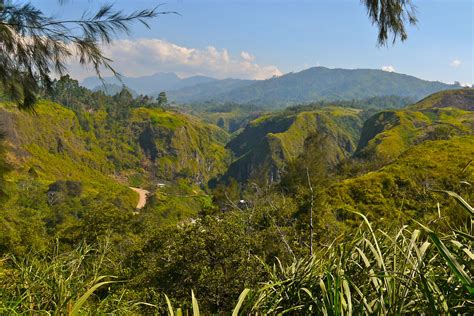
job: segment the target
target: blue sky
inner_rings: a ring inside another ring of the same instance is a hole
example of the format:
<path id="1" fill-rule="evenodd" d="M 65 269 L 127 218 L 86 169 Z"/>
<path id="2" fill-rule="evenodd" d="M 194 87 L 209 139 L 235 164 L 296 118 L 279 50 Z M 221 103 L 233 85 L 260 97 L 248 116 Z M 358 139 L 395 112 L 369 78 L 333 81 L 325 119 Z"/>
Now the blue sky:
<path id="1" fill-rule="evenodd" d="M 125 75 L 137 76 L 162 71 L 173 71 L 183 76 L 199 74 L 220 77 L 256 78 L 260 79 L 318 65 L 333 68 L 359 68 L 388 69 L 430 80 L 449 82 L 474 83 L 473 59 L 474 45 L 473 34 L 474 0 L 413 0 L 418 12 L 419 24 L 408 29 L 408 41 L 385 47 L 377 47 L 376 42 L 377 30 L 368 20 L 365 9 L 358 0 L 311 0 L 306 1 L 288 0 L 167 0 L 160 9 L 180 12 L 180 16 L 174 15 L 162 16 L 151 22 L 151 31 L 137 25 L 133 27 L 133 34 L 129 37 L 123 36 L 112 46 L 105 50 L 116 62 L 115 67 Z M 67 18 L 79 15 L 86 8 L 92 9 L 105 1 L 71 0 L 60 8 L 57 0 L 36 0 L 32 2 L 46 11 Z M 115 8 L 127 11 L 151 7 L 163 1 L 135 0 L 115 0 Z M 80 79 L 88 74 L 72 64 L 71 73 Z"/>

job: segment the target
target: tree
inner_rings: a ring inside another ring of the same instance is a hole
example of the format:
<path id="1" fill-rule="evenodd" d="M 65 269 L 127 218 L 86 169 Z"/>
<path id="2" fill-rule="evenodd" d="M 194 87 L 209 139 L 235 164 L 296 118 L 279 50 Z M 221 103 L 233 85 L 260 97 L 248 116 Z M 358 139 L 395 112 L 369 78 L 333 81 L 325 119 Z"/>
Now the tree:
<path id="1" fill-rule="evenodd" d="M 114 10 L 111 4 L 102 5 L 97 12 L 91 14 L 84 12 L 80 19 L 62 20 L 46 15 L 38 8 L 29 3 L 21 4 L 13 4 L 0 0 L 0 87 L 17 103 L 20 109 L 31 109 L 35 103 L 41 87 L 49 88 L 51 84 L 51 71 L 63 75 L 66 71 L 66 62 L 71 58 L 76 57 L 81 65 L 91 65 L 100 78 L 102 70 L 109 70 L 118 75 L 111 64 L 111 60 L 103 53 L 102 44 L 109 45 L 116 34 L 123 33 L 129 33 L 131 23 L 138 21 L 149 28 L 148 20 L 162 14 L 167 14 L 175 12 L 158 12 L 156 8 L 136 11 L 126 14 Z M 62 4 L 66 0 L 58 0 Z"/>
<path id="2" fill-rule="evenodd" d="M 161 93 L 160 91 L 158 98 L 157 97 L 158 104 L 159 106 L 163 106 L 167 104 L 168 102 L 168 100 L 165 92 L 163 90 Z"/>

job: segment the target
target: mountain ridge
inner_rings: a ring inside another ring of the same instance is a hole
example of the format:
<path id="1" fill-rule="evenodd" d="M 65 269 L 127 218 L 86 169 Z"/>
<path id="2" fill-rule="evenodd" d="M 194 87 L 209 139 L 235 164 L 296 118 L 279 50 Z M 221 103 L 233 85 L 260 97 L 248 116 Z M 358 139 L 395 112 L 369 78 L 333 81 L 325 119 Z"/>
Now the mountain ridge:
<path id="1" fill-rule="evenodd" d="M 228 93 L 219 94 L 213 99 L 228 102 L 262 104 L 273 104 L 281 106 L 325 100 L 328 101 L 361 99 L 370 97 L 390 95 L 407 96 L 419 99 L 438 91 L 452 89 L 458 86 L 445 84 L 440 82 L 423 80 L 409 75 L 370 69 L 343 69 L 339 68 L 333 69 L 322 67 L 314 67 L 295 73 L 291 73 L 278 77 L 260 81 L 256 81 L 252 84 L 234 89 Z M 179 97 L 175 101 L 180 102 Z"/>
<path id="2" fill-rule="evenodd" d="M 458 85 L 448 84 L 438 81 L 428 81 L 410 75 L 376 69 L 352 69 L 317 67 L 313 67 L 297 72 L 291 72 L 284 75 L 263 80 L 225 79 L 218 79 L 202 76 L 195 76 L 181 79 L 175 73 L 157 73 L 151 76 L 135 77 L 123 77 L 123 84 L 141 94 L 156 96 L 159 92 L 164 91 L 168 94 L 168 99 L 177 103 L 186 103 L 190 104 L 207 102 L 263 105 L 270 108 L 280 108 L 292 105 L 323 101 L 357 100 L 367 98 L 394 95 L 401 97 L 410 97 L 419 100 L 433 93 L 444 90 L 460 88 Z M 101 82 L 96 78 L 90 77 L 83 80 L 82 85 L 89 88 L 100 88 Z M 115 78 L 109 77 L 104 79 L 106 83 L 121 83 Z"/>

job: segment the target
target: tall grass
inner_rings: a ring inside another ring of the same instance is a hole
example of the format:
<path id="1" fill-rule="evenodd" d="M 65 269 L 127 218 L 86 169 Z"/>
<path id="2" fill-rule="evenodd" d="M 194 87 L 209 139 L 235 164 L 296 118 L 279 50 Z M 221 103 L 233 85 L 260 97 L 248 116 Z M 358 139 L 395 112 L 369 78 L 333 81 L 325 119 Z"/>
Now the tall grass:
<path id="1" fill-rule="evenodd" d="M 100 288 L 115 282 L 112 276 L 99 275 L 107 259 L 109 244 L 107 240 L 97 249 L 84 243 L 73 251 L 60 253 L 57 247 L 50 257 L 42 257 L 31 255 L 21 260 L 13 257 L 3 259 L 0 268 L 1 277 L 0 284 L 0 314 L 19 313 L 37 314 L 38 313 L 78 315 L 88 299 Z"/>
<path id="2" fill-rule="evenodd" d="M 304 315 L 312 314 L 323 315 L 381 314 L 470 314 L 474 309 L 474 302 L 472 276 L 473 272 L 472 265 L 474 257 L 472 250 L 473 241 L 472 218 L 464 228 L 453 230 L 451 234 L 440 235 L 421 224 L 413 230 L 405 226 L 391 234 L 379 229 L 375 230 L 364 215 L 358 214 L 362 220 L 362 224 L 357 232 L 347 242 L 337 242 L 307 258 L 295 259 L 291 265 L 285 266 L 279 261 L 273 266 L 265 265 L 270 279 L 255 290 L 245 289 L 240 296 L 232 314 L 266 314 L 281 315 L 285 314 Z M 192 292 L 192 308 L 174 308 L 166 295 L 169 315 L 200 314 L 196 298 Z M 464 209 L 472 216 L 472 207 L 458 195 L 452 192 L 442 191 L 455 198 Z"/>

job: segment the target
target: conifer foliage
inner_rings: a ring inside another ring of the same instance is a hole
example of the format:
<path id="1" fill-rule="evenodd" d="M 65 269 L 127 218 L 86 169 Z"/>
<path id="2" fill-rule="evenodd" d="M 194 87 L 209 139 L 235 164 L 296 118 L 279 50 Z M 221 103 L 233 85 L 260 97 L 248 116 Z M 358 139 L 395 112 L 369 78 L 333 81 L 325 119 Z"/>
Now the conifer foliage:
<path id="1" fill-rule="evenodd" d="M 103 50 L 103 45 L 109 45 L 115 36 L 121 33 L 129 33 L 131 24 L 137 22 L 149 27 L 148 20 L 162 14 L 168 14 L 173 12 L 159 12 L 157 8 L 134 11 L 128 14 L 115 10 L 111 4 L 102 5 L 95 13 L 83 13 L 79 19 L 63 20 L 48 16 L 40 9 L 29 3 L 13 3 L 0 0 L 0 82 L 6 94 L 16 101 L 21 109 L 31 109 L 35 102 L 41 87 L 49 87 L 52 72 L 63 75 L 66 71 L 66 63 L 76 57 L 80 64 L 92 66 L 100 78 L 101 71 L 108 70 L 118 75 L 111 64 L 112 60 L 105 56 Z M 66 1 L 62 0 L 61 5 Z"/>

